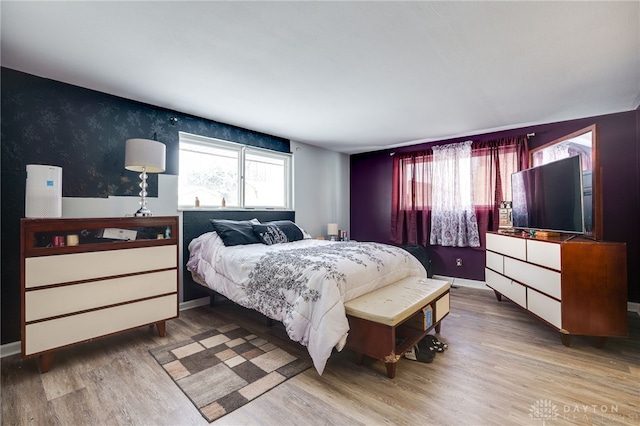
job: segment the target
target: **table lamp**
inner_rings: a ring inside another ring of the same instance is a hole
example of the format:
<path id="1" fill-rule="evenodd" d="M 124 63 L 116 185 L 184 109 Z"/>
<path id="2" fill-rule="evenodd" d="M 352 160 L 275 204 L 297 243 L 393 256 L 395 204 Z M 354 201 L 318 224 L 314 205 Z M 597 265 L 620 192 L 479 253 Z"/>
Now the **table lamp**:
<path id="1" fill-rule="evenodd" d="M 335 241 L 336 240 L 339 233 L 338 224 L 336 223 L 329 223 L 327 227 L 327 233 L 331 241 Z"/>
<path id="2" fill-rule="evenodd" d="M 152 216 L 151 211 L 146 207 L 147 183 L 147 173 L 161 173 L 165 171 L 166 157 L 166 147 L 163 143 L 152 140 L 135 138 L 126 140 L 125 161 L 125 169 L 132 171 L 141 172 L 139 176 L 141 180 L 140 186 L 141 190 L 139 194 L 141 198 L 140 205 L 140 209 L 133 215 L 138 216 Z"/>

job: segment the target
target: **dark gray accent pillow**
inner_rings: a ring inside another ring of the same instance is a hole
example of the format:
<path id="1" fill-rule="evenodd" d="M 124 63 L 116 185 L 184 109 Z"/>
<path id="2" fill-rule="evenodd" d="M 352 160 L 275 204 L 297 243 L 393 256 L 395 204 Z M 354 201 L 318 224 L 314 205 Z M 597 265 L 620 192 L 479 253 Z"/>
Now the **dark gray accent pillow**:
<path id="1" fill-rule="evenodd" d="M 222 240 L 225 246 L 244 245 L 258 243 L 262 243 L 262 240 L 257 236 L 253 230 L 253 226 L 257 221 L 239 221 L 219 219 L 212 219 L 210 220 L 215 231 Z"/>
<path id="2" fill-rule="evenodd" d="M 281 220 L 264 223 L 265 224 L 254 224 L 253 227 L 254 232 L 263 243 L 268 245 L 291 242 L 301 240 L 305 237 L 304 236 L 300 228 L 293 222 L 286 220 Z"/>

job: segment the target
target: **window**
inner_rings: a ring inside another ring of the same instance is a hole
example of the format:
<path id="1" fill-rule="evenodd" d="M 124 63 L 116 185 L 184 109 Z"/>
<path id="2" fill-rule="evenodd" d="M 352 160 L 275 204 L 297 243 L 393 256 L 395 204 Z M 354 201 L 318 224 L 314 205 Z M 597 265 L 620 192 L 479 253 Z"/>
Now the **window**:
<path id="1" fill-rule="evenodd" d="M 292 209 L 292 155 L 288 154 L 180 132 L 180 142 L 178 192 L 178 203 L 180 207 L 193 207 L 197 196 L 201 207 L 221 207 L 223 198 L 227 207 L 246 208 L 271 208 Z"/>
<path id="2" fill-rule="evenodd" d="M 500 146 L 497 151 L 497 165 L 495 155 L 490 148 L 484 147 L 480 147 L 474 150 L 472 155 L 471 164 L 473 188 L 473 206 L 492 206 L 501 201 L 511 200 L 511 174 L 520 170 L 520 156 L 516 146 Z"/>
<path id="3" fill-rule="evenodd" d="M 390 241 L 403 244 L 430 244 L 436 213 L 435 204 L 444 206 L 446 212 L 449 205 L 459 204 L 473 207 L 481 236 L 486 230 L 496 230 L 498 226 L 498 208 L 500 201 L 511 199 L 511 174 L 522 169 L 528 156 L 527 139 L 525 135 L 488 141 L 475 142 L 471 144 L 471 157 L 445 164 L 435 159 L 433 149 L 394 154 L 393 161 Z M 444 188 L 445 183 L 456 178 L 460 182 L 455 191 Z M 437 180 L 446 176 L 446 182 Z"/>
<path id="4" fill-rule="evenodd" d="M 460 181 L 466 183 L 461 188 L 463 199 L 475 206 L 492 206 L 496 201 L 511 200 L 511 174 L 519 170 L 519 155 L 515 147 L 501 147 L 498 153 L 499 159 L 497 168 L 491 151 L 487 148 L 474 148 L 470 162 L 466 161 L 460 163 L 456 173 Z M 401 183 L 401 201 L 400 208 L 405 209 L 426 209 L 432 207 L 432 184 L 434 163 L 432 153 L 419 153 L 421 154 L 403 157 L 398 155 L 404 179 Z"/>

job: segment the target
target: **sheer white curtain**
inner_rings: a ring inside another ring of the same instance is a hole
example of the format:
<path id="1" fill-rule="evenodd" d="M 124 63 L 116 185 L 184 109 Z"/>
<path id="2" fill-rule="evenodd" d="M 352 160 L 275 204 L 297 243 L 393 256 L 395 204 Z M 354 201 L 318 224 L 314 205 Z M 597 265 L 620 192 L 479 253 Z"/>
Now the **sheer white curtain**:
<path id="1" fill-rule="evenodd" d="M 458 247 L 480 247 L 480 241 L 477 220 L 473 206 L 471 171 L 471 141 L 461 143 L 442 145 L 433 148 L 432 213 L 431 223 L 430 244 L 435 245 Z"/>

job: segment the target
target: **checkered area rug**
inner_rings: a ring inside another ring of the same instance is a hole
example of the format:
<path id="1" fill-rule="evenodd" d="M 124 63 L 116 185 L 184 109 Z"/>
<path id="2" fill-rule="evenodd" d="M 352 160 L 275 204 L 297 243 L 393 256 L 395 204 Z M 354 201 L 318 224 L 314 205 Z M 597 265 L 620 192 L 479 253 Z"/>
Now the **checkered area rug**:
<path id="1" fill-rule="evenodd" d="M 266 340 L 257 336 L 234 324 L 230 324 L 195 336 L 185 341 L 151 349 L 151 354 L 199 410 L 205 419 L 211 422 L 238 408 L 290 378 L 310 367 L 312 362 L 294 356 Z"/>

